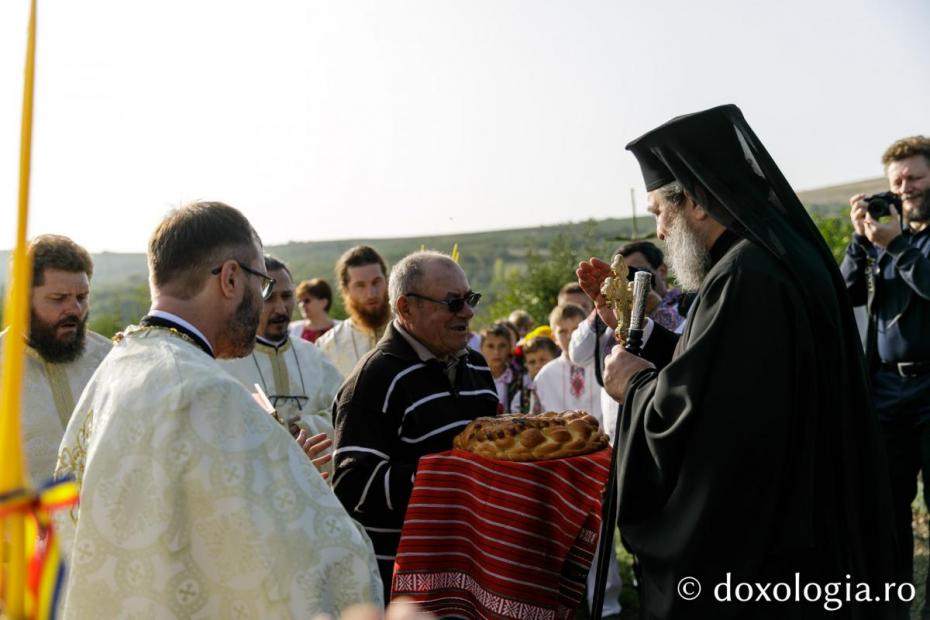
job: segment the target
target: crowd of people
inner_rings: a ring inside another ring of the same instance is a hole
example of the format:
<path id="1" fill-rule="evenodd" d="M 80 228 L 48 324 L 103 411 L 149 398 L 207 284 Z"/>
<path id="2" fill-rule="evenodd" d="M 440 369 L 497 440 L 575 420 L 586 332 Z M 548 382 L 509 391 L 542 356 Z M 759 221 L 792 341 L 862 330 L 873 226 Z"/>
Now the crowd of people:
<path id="1" fill-rule="evenodd" d="M 322 273 L 298 282 L 285 263 L 265 253 L 259 236 L 241 212 L 220 202 L 198 202 L 173 211 L 157 226 L 148 246 L 152 309 L 110 341 L 86 329 L 93 263 L 87 251 L 66 236 L 41 234 L 30 243 L 33 272 L 23 411 L 24 442 L 29 475 L 36 485 L 56 476 L 74 476 L 81 486 L 80 505 L 54 519 L 70 565 L 61 608 L 65 617 L 309 617 L 389 602 L 398 546 L 420 457 L 450 450 L 453 438 L 476 417 L 580 409 L 597 418 L 620 452 L 617 520 L 625 545 L 638 558 L 642 617 L 810 617 L 811 603 L 728 607 L 708 596 L 693 601 L 673 594 L 683 576 L 787 583 L 795 573 L 824 583 L 850 577 L 869 585 L 912 580 L 911 504 L 918 474 L 930 468 L 930 141 L 920 136 L 895 142 L 883 160 L 894 197 L 889 219 L 870 212 L 870 198 L 857 194 L 850 201 L 855 232 L 840 271 L 797 198 L 735 106 L 726 106 L 673 120 L 628 145 L 640 164 L 663 249 L 643 240 L 617 248 L 632 273 L 642 269 L 653 275 L 641 358 L 618 346 L 617 318 L 599 289 L 611 270 L 607 261 L 591 258 L 560 291 L 544 326 L 520 309 L 485 326 L 471 325 L 480 298 L 459 263 L 441 253 L 419 250 L 389 266 L 374 247 L 355 246 L 338 259 L 334 283 L 347 312 L 345 321 L 329 317 L 334 291 Z M 840 617 L 900 617 L 906 603 L 846 606 Z M 617 561 L 607 571 L 604 617 L 620 614 Z M 850 304 L 868 304 L 869 327 L 863 356 Z M 588 606 L 597 585 L 593 568 L 588 577 Z"/>

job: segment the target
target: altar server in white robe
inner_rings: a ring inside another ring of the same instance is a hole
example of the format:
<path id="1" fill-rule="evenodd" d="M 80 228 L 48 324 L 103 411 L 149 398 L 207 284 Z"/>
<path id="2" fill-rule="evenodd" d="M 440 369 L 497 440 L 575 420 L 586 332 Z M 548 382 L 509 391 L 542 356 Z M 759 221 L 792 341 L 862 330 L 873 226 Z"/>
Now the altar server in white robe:
<path id="1" fill-rule="evenodd" d="M 153 306 L 140 325 L 125 329 L 80 398 L 60 449 L 57 472 L 76 476 L 81 487 L 79 507 L 56 518 L 69 559 L 69 577 L 63 603 L 64 618 L 309 618 L 320 612 L 335 614 L 355 602 L 381 603 L 382 587 L 369 538 L 348 515 L 298 443 L 214 358 L 245 357 L 253 347 L 263 297 L 270 295 L 274 282 L 264 271 L 260 240 L 242 213 L 221 203 L 196 203 L 171 212 L 150 238 L 148 255 Z"/>

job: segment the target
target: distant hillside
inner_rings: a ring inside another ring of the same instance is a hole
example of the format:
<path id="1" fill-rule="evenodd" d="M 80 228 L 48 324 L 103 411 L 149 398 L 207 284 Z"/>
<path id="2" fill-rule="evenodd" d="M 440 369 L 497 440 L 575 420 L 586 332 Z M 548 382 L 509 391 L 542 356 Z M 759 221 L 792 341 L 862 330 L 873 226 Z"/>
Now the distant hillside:
<path id="1" fill-rule="evenodd" d="M 367 244 L 375 247 L 390 264 L 422 247 L 448 252 L 458 242 L 464 266 L 469 273 L 481 279 L 481 274 L 490 274 L 498 262 L 505 267 L 522 264 L 527 246 L 544 250 L 560 234 L 581 240 L 587 233 L 602 241 L 631 238 L 634 226 L 632 218 L 622 219 L 612 219 L 529 228 L 439 236 L 384 239 L 351 239 L 347 240 L 292 242 L 284 245 L 267 247 L 266 251 L 280 258 L 289 265 L 296 278 L 323 277 L 332 280 L 335 262 L 344 251 L 358 244 Z M 93 255 L 95 266 L 93 284 L 94 290 L 127 285 L 132 286 L 144 284 L 148 275 L 144 254 L 103 252 Z M 650 235 L 655 231 L 652 216 L 644 215 L 637 219 L 637 233 Z M 7 262 L 9 251 L 2 251 L 0 260 Z M 0 279 L 0 283 L 5 282 L 5 270 Z"/>
<path id="2" fill-rule="evenodd" d="M 423 246 L 448 252 L 458 242 L 467 272 L 480 283 L 499 260 L 503 267 L 521 265 L 527 246 L 543 249 L 560 233 L 572 238 L 581 236 L 586 228 L 593 227 L 595 238 L 604 241 L 631 237 L 633 233 L 633 219 L 626 218 L 518 229 L 428 237 L 293 242 L 280 246 L 269 246 L 268 250 L 289 264 L 297 278 L 314 277 L 332 278 L 335 261 L 341 253 L 354 245 L 365 243 L 377 248 L 391 264 L 407 253 Z M 94 255 L 95 266 L 94 287 L 102 289 L 117 286 L 137 286 L 145 283 L 147 272 L 144 254 L 103 252 Z M 886 180 L 882 177 L 799 192 L 799 197 L 810 210 L 825 215 L 838 215 L 848 204 L 848 198 L 857 193 L 870 194 L 887 190 Z M 655 231 L 651 216 L 638 217 L 638 235 L 648 235 Z M 9 252 L 0 251 L 0 261 L 6 266 Z M 6 282 L 7 270 L 0 268 L 0 285 Z"/>
<path id="3" fill-rule="evenodd" d="M 636 220 L 635 232 L 633 219 L 611 219 L 528 228 L 427 237 L 294 242 L 279 246 L 271 246 L 266 249 L 286 262 L 297 280 L 321 276 L 333 283 L 335 263 L 341 253 L 353 246 L 364 243 L 375 247 L 391 265 L 408 253 L 423 247 L 448 252 L 458 243 L 463 265 L 473 288 L 484 292 L 483 313 L 494 302 L 499 284 L 507 273 L 525 266 L 526 253 L 531 249 L 546 257 L 557 239 L 566 240 L 572 249 L 580 254 L 589 253 L 608 257 L 620 243 L 633 237 L 648 238 L 655 233 L 653 217 L 644 214 Z M 94 254 L 95 270 L 92 287 L 92 328 L 108 335 L 139 319 L 148 307 L 147 271 L 144 253 L 105 253 Z M 885 179 L 877 178 L 800 192 L 799 196 L 810 212 L 829 217 L 839 216 L 848 205 L 848 198 L 857 193 L 872 194 L 887 189 Z M 345 316 L 338 295 L 331 313 L 337 317 Z M 7 269 L 0 269 L 0 288 L 5 284 Z M 9 252 L 0 252 L 0 262 L 7 264 Z"/>
<path id="4" fill-rule="evenodd" d="M 294 242 L 279 246 L 268 246 L 265 250 L 286 262 L 297 280 L 320 276 L 334 284 L 334 267 L 338 258 L 345 250 L 362 243 L 375 247 L 390 265 L 409 253 L 422 247 L 447 252 L 457 243 L 461 254 L 461 262 L 474 289 L 484 292 L 487 300 L 492 302 L 491 283 L 506 273 L 524 266 L 526 253 L 530 247 L 544 256 L 555 241 L 561 236 L 576 250 L 596 248 L 595 255 L 606 255 L 624 240 L 629 240 L 634 232 L 634 221 L 630 218 L 625 220 L 613 219 L 530 228 L 429 237 L 416 237 L 397 239 L 353 239 L 349 240 Z M 92 282 L 91 327 L 98 332 L 109 335 L 140 318 L 148 308 L 147 269 L 144 254 L 103 253 L 94 254 L 95 270 Z M 637 232 L 649 236 L 655 233 L 652 216 L 637 217 Z M 338 318 L 344 316 L 341 301 L 337 295 L 331 314 Z M 0 259 L 5 259 L 9 253 L 4 251 Z"/>
<path id="5" fill-rule="evenodd" d="M 860 193 L 870 195 L 881 192 L 888 191 L 888 181 L 883 177 L 879 177 L 860 181 L 811 190 L 798 192 L 799 197 L 804 205 L 811 211 L 825 215 L 834 215 L 849 207 L 849 197 Z"/>

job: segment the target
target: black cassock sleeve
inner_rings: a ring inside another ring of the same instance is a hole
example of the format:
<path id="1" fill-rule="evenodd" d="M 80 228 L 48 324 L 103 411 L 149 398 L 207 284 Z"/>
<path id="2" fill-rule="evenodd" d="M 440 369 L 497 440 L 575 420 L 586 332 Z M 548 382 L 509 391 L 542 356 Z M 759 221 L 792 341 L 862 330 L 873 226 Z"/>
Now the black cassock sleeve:
<path id="1" fill-rule="evenodd" d="M 660 370 L 666 366 L 670 361 L 676 346 L 679 340 L 680 335 L 654 322 L 652 332 L 649 338 L 645 344 L 641 353 L 641 357 L 651 362 Z"/>
<path id="2" fill-rule="evenodd" d="M 866 274 L 868 253 L 864 244 L 872 245 L 867 239 L 856 234 L 850 242 L 844 254 L 840 267 L 851 303 L 855 306 L 865 305 L 867 301 L 867 291 Z"/>

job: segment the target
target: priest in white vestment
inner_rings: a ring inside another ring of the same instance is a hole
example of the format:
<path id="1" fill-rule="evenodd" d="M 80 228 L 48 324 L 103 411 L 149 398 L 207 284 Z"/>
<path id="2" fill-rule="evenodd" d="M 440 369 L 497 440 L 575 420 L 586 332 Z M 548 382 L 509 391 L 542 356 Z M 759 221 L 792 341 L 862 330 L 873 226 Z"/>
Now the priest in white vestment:
<path id="1" fill-rule="evenodd" d="M 259 239 L 241 213 L 220 203 L 196 203 L 172 212 L 157 228 L 148 246 L 153 308 L 140 325 L 125 330 L 88 385 L 75 410 L 59 453 L 57 473 L 75 475 L 80 485 L 80 506 L 56 519 L 70 563 L 62 610 L 64 618 L 310 618 L 321 611 L 335 615 L 356 602 L 382 603 L 382 587 L 369 538 L 349 516 L 291 434 L 256 403 L 249 392 L 220 366 L 215 358 L 243 357 L 253 345 L 263 297 L 270 294 L 274 282 L 264 271 Z"/>
<path id="2" fill-rule="evenodd" d="M 311 435 L 324 434 L 331 440 L 333 436 L 332 413 L 333 402 L 343 380 L 342 375 L 316 346 L 304 340 L 289 336 L 289 320 L 296 302 L 295 286 L 288 267 L 276 258 L 265 256 L 265 270 L 275 281 L 271 297 L 264 302 L 254 349 L 247 357 L 221 361 L 221 365 L 250 391 L 254 392 L 256 385 L 260 386 L 281 418 L 303 429 Z M 325 470 L 331 473 L 332 465 Z"/>
<path id="3" fill-rule="evenodd" d="M 111 347 L 110 340 L 86 329 L 89 312 L 89 286 L 93 271 L 92 259 L 88 252 L 69 238 L 58 235 L 40 235 L 30 242 L 28 252 L 32 261 L 33 281 L 30 298 L 30 323 L 23 377 L 22 428 L 28 475 L 33 485 L 38 486 L 50 480 L 54 472 L 59 446 L 75 405 L 85 386 Z M 0 334 L 0 360 L 7 335 L 5 331 Z"/>

